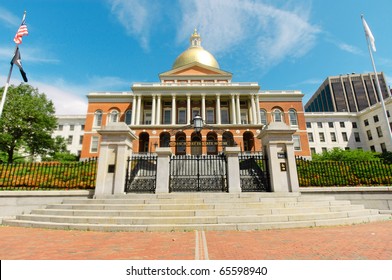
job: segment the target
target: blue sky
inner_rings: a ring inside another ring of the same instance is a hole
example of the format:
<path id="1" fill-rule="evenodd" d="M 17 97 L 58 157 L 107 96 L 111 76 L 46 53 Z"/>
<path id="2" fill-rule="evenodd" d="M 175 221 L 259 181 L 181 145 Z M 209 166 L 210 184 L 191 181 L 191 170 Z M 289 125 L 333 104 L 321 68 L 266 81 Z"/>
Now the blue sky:
<path id="1" fill-rule="evenodd" d="M 215 56 L 223 70 L 233 73 L 233 82 L 258 82 L 263 90 L 300 90 L 305 94 L 304 105 L 327 76 L 351 73 L 364 73 L 372 70 L 360 15 L 364 14 L 376 40 L 377 51 L 374 55 L 378 71 L 384 71 L 391 86 L 392 80 L 392 37 L 389 33 L 392 27 L 392 0 L 386 0 L 244 0 L 31 0 L 0 1 L 0 85 L 4 87 L 15 45 L 13 38 L 20 24 L 23 11 L 27 11 L 26 21 L 29 31 L 20 47 L 23 65 L 31 84 L 53 100 L 58 114 L 85 114 L 87 106 L 87 93 L 97 91 L 129 91 L 133 82 L 157 82 L 159 73 L 170 70 L 176 57 L 188 47 L 191 33 L 196 26 L 202 37 L 202 46 Z M 18 84 L 22 81 L 17 69 L 12 76 L 12 84 Z"/>

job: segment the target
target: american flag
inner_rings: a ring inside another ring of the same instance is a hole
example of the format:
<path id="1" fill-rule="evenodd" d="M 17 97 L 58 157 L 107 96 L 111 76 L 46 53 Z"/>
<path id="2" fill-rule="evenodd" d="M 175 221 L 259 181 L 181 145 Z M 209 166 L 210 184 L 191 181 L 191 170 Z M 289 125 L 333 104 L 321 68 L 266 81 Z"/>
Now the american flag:
<path id="1" fill-rule="evenodd" d="M 26 26 L 25 21 L 23 21 L 16 34 L 14 38 L 14 42 L 17 44 L 21 44 L 22 42 L 22 37 L 26 35 L 28 35 L 27 24 Z"/>

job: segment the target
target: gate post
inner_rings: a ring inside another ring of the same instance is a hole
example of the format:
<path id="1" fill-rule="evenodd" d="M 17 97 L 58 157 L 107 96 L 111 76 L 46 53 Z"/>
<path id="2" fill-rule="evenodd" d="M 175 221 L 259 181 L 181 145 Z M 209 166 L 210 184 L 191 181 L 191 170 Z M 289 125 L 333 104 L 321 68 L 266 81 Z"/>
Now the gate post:
<path id="1" fill-rule="evenodd" d="M 271 188 L 272 192 L 299 192 L 299 186 L 294 151 L 292 136 L 296 131 L 285 124 L 281 122 L 272 122 L 267 126 L 265 127 L 257 137 L 262 143 L 264 152 L 268 158 L 268 167 L 270 172 Z"/>
<path id="2" fill-rule="evenodd" d="M 224 152 L 227 158 L 227 178 L 229 193 L 241 193 L 240 171 L 239 166 L 239 161 L 238 156 L 240 152 L 240 147 L 225 147 Z"/>
<path id="3" fill-rule="evenodd" d="M 155 193 L 168 193 L 169 191 L 170 168 L 170 158 L 172 154 L 170 146 L 166 148 L 162 147 L 157 147 L 155 151 L 158 157 L 157 160 L 157 164 L 156 185 L 156 189 Z"/>
<path id="4" fill-rule="evenodd" d="M 97 131 L 101 136 L 97 174 L 95 193 L 95 197 L 102 195 L 120 194 L 124 194 L 124 190 L 125 182 L 127 157 L 132 154 L 132 141 L 137 138 L 125 123 L 110 123 L 102 129 Z"/>

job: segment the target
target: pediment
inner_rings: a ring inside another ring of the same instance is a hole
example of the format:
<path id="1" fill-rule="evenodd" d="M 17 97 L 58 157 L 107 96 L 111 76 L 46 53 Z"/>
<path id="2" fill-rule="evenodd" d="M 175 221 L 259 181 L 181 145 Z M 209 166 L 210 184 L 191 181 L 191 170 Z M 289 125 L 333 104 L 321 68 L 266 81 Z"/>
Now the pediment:
<path id="1" fill-rule="evenodd" d="M 219 77 L 219 76 L 226 77 L 230 77 L 231 79 L 232 74 L 228 72 L 224 71 L 220 69 L 208 66 L 202 64 L 197 62 L 193 62 L 193 63 L 188 64 L 178 68 L 170 70 L 159 75 L 161 79 L 165 77 L 186 76 L 210 76 Z"/>

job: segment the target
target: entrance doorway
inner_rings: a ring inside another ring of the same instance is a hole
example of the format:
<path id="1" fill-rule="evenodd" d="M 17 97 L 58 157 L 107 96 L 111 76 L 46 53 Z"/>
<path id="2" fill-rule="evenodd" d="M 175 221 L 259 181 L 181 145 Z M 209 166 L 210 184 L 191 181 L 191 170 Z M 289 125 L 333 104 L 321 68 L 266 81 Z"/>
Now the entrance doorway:
<path id="1" fill-rule="evenodd" d="M 196 132 L 194 132 L 191 137 L 191 154 L 194 155 L 201 155 L 202 153 L 202 137 L 200 133 Z"/>

